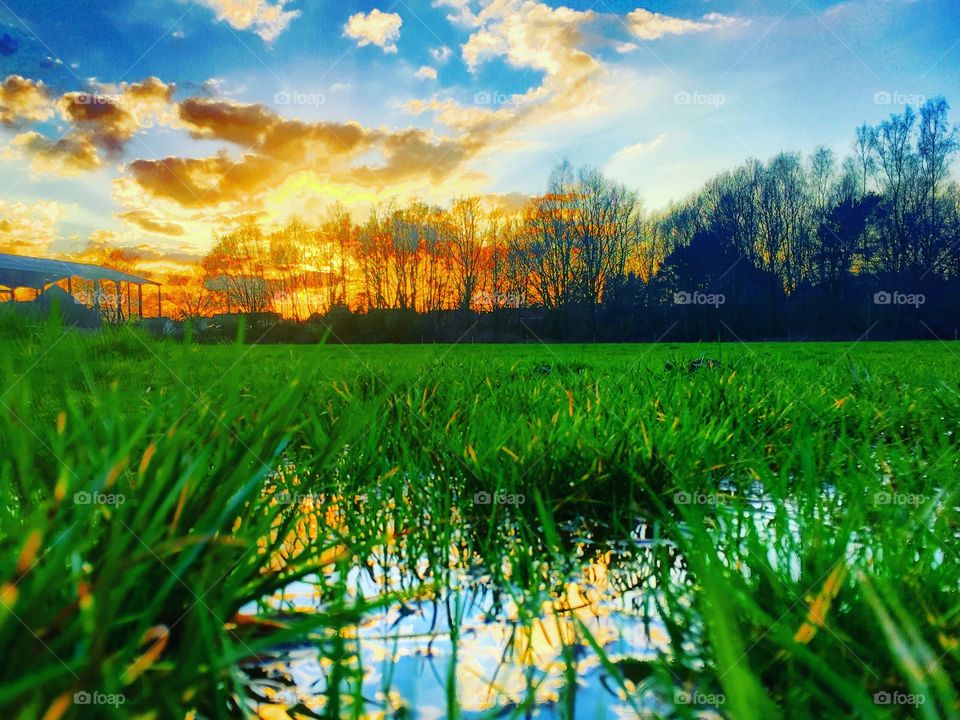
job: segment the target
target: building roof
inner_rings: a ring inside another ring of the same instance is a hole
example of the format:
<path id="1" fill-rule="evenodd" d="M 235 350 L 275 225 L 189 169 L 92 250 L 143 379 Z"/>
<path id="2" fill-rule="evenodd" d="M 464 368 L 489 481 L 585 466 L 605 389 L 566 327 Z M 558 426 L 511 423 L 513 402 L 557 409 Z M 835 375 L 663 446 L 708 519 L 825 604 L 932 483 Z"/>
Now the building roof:
<path id="1" fill-rule="evenodd" d="M 29 287 L 35 289 L 41 289 L 47 285 L 71 277 L 75 277 L 90 280 L 103 280 L 127 282 L 140 285 L 159 285 L 159 283 L 134 275 L 90 264 L 7 254 L 0 254 L 0 285 L 9 288 Z"/>

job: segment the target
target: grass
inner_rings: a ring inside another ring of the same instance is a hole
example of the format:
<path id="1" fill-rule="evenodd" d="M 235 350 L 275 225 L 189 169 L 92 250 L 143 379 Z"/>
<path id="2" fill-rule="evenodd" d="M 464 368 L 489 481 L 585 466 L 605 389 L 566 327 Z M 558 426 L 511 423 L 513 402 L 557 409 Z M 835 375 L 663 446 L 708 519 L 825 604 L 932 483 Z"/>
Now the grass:
<path id="1" fill-rule="evenodd" d="M 6 717 L 306 717 L 417 716 L 417 703 L 392 691 L 405 683 L 400 664 L 378 673 L 384 696 L 372 699 L 362 686 L 371 669 L 358 639 L 369 617 L 426 602 L 443 604 L 448 620 L 442 715 L 612 716 L 577 698 L 588 655 L 624 708 L 653 717 L 694 717 L 710 705 L 723 718 L 952 718 L 960 715 L 960 585 L 957 493 L 960 345 L 943 343 L 765 344 L 714 346 L 205 346 L 152 341 L 131 327 L 88 336 L 0 319 L 0 487 L 6 510 L 0 522 L 0 699 Z M 637 658 L 619 651 L 568 598 L 569 582 L 600 562 L 611 575 L 626 564 L 643 571 L 634 588 L 669 637 L 668 650 Z M 494 593 L 496 608 L 511 608 L 514 655 L 504 662 L 524 668 L 522 693 L 491 690 L 492 701 L 469 702 L 460 666 L 471 662 L 468 580 Z M 251 668 L 282 649 L 307 644 L 324 670 L 325 692 L 314 702 L 273 700 L 251 691 Z M 547 694 L 546 672 L 520 648 L 523 630 L 547 622 L 557 625 L 560 690 Z M 376 573 L 376 592 L 357 592 L 357 573 L 376 567 L 397 570 L 392 581 Z M 288 597 L 298 583 L 313 594 L 309 609 Z M 689 366 L 704 355 L 720 362 Z"/>

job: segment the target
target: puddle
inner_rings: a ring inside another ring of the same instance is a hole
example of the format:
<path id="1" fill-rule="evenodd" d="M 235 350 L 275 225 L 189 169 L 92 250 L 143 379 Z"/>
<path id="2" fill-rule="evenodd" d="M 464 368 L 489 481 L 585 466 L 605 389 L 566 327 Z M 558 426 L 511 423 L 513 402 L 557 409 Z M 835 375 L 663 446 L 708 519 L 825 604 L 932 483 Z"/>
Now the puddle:
<path id="1" fill-rule="evenodd" d="M 673 702 L 644 681 L 643 663 L 673 657 L 669 634 L 654 612 L 656 588 L 641 553 L 628 557 L 590 550 L 591 560 L 556 591 L 524 607 L 508 590 L 497 589 L 489 576 L 475 569 L 454 572 L 444 589 L 437 591 L 411 573 L 378 564 L 349 570 L 346 577 L 309 578 L 290 585 L 282 595 L 266 599 L 268 608 L 281 612 L 304 611 L 321 607 L 316 588 L 318 579 L 328 586 L 344 578 L 353 598 L 377 599 L 389 588 L 414 588 L 413 592 L 340 632 L 345 653 L 341 661 L 337 716 L 372 718 L 388 717 L 449 718 L 448 696 L 453 695 L 462 717 L 614 718 L 668 716 Z M 248 708 L 264 717 L 264 705 L 274 709 L 300 707 L 322 716 L 327 711 L 336 665 L 317 646 L 330 640 L 318 638 L 297 647 L 284 648 L 241 667 L 251 676 Z M 604 661 L 628 668 L 625 688 Z M 592 648 L 592 641 L 603 649 L 604 659 Z"/>
<path id="2" fill-rule="evenodd" d="M 723 718 L 711 703 L 675 710 L 690 697 L 715 698 L 719 690 L 701 684 L 698 655 L 700 628 L 685 628 L 682 652 L 677 653 L 656 608 L 662 592 L 656 578 L 669 577 L 673 588 L 687 587 L 686 569 L 674 546 L 642 523 L 625 541 L 604 542 L 575 523 L 561 532 L 577 549 L 562 578 L 545 570 L 539 591 L 527 589 L 525 596 L 511 588 L 509 567 L 494 575 L 451 548 L 449 565 L 441 575 L 430 575 L 430 561 L 412 562 L 400 535 L 340 576 L 335 570 L 288 585 L 284 592 L 243 609 L 242 613 L 275 615 L 325 610 L 323 588 L 344 587 L 349 601 L 391 599 L 332 637 L 332 631 L 264 654 L 240 665 L 249 678 L 246 707 L 261 717 L 311 717 L 401 718 L 492 717 L 582 718 L 675 717 Z M 799 557 L 784 539 L 797 534 L 797 506 L 772 502 L 759 484 L 742 490 L 722 482 L 717 495 L 706 498 L 713 507 L 710 533 L 734 542 L 745 532 L 744 521 L 769 542 L 769 562 L 799 577 Z M 293 555 L 317 538 L 316 512 L 306 512 L 291 539 Z M 326 513 L 321 525 L 341 525 L 336 505 L 319 501 L 307 509 Z M 533 551 L 505 545 L 505 555 Z M 668 575 L 652 565 L 668 561 Z"/>

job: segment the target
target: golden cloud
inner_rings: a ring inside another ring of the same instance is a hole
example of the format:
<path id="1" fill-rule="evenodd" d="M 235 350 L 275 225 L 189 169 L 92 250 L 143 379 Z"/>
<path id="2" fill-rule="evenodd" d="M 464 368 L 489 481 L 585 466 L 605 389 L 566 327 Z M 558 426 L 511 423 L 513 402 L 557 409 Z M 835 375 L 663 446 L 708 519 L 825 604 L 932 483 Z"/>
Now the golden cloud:
<path id="1" fill-rule="evenodd" d="M 22 133 L 14 138 L 13 145 L 30 159 L 35 172 L 69 176 L 99 169 L 102 165 L 101 151 L 111 157 L 119 156 L 126 144 L 140 131 L 151 126 L 158 119 L 170 120 L 170 106 L 175 88 L 156 78 L 149 78 L 143 82 L 116 86 L 100 86 L 96 92 L 67 92 L 51 104 L 71 128 L 63 137 L 53 140 L 35 131 Z M 34 119 L 47 119 L 41 111 L 37 110 Z M 14 86 L 22 87 L 23 83 L 15 81 Z"/>
<path id="2" fill-rule="evenodd" d="M 164 222 L 147 210 L 132 210 L 119 214 L 120 218 L 148 232 L 176 237 L 184 235 L 185 231 L 181 225 L 171 222 Z"/>
<path id="3" fill-rule="evenodd" d="M 53 114 L 53 105 L 42 82 L 36 82 L 17 75 L 9 75 L 0 86 L 0 124 L 10 126 L 17 125 L 20 121 L 39 122 L 49 119 Z"/>
<path id="4" fill-rule="evenodd" d="M 35 172 L 65 176 L 74 176 L 100 168 L 101 161 L 92 137 L 87 134 L 74 134 L 55 140 L 51 140 L 37 132 L 31 131 L 16 136 L 13 141 L 13 147 L 22 151 L 30 158 L 32 168 Z"/>
<path id="5" fill-rule="evenodd" d="M 59 224 L 67 213 L 68 207 L 54 201 L 41 201 L 33 203 L 11 202 L 0 199 L 0 252 L 27 255 L 45 254 L 59 236 Z"/>
<path id="6" fill-rule="evenodd" d="M 233 202 L 247 210 L 267 193 L 299 173 L 310 173 L 320 182 L 341 182 L 367 188 L 381 188 L 418 178 L 429 178 L 436 182 L 450 175 L 466 160 L 483 147 L 483 136 L 446 137 L 418 128 L 399 130 L 365 128 L 356 122 L 336 123 L 285 119 L 263 105 L 248 105 L 225 100 L 190 98 L 179 105 L 179 123 L 196 138 L 225 141 L 243 149 L 237 158 L 225 152 L 206 158 L 169 157 L 161 160 L 136 160 L 128 165 L 136 184 L 150 197 L 171 201 L 185 208 L 205 208 Z"/>
<path id="7" fill-rule="evenodd" d="M 78 129 L 80 134 L 89 136 L 96 145 L 113 154 L 119 153 L 125 145 L 138 131 L 151 125 L 155 117 L 167 111 L 176 88 L 153 77 L 140 83 L 123 84 L 111 94 L 111 86 L 102 86 L 103 93 L 73 92 L 64 94 L 57 103 L 61 115 Z"/>

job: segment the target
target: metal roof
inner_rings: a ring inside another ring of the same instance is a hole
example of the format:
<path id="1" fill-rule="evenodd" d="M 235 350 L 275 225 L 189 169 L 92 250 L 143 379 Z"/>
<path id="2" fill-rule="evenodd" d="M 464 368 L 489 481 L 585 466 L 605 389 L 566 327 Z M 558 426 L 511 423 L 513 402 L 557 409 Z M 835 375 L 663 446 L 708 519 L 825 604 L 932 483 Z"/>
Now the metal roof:
<path id="1" fill-rule="evenodd" d="M 159 286 L 159 283 L 134 275 L 90 264 L 50 259 L 45 259 L 0 253 L 0 286 L 11 288 L 27 287 L 37 289 L 41 289 L 47 285 L 71 277 L 75 277 L 90 280 L 103 280 L 127 282 L 140 285 L 145 284 Z"/>

